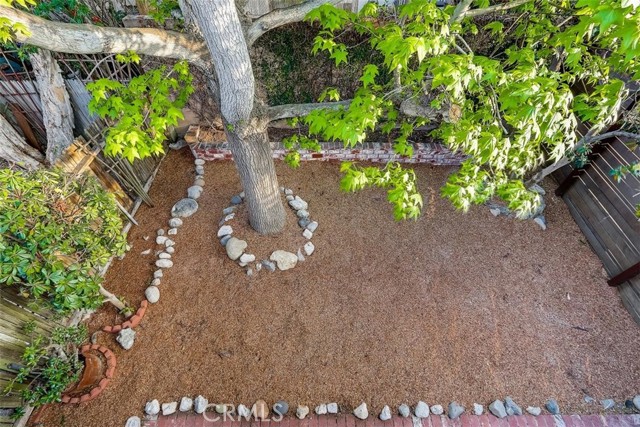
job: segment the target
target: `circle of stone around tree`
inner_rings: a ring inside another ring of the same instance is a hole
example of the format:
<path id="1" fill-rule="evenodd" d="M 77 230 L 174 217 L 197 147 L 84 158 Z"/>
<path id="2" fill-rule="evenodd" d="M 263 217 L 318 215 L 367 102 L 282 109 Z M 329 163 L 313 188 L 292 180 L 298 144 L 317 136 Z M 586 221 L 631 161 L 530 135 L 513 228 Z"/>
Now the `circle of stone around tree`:
<path id="1" fill-rule="evenodd" d="M 244 192 L 234 195 L 229 206 L 223 209 L 223 215 L 219 225 L 217 236 L 230 259 L 237 262 L 239 266 L 246 269 L 246 273 L 250 276 L 263 268 L 274 273 L 277 269 L 282 271 L 292 269 L 300 262 L 315 252 L 315 247 L 311 240 L 318 226 L 318 222 L 311 219 L 308 209 L 308 203 L 298 196 L 294 195 L 291 189 L 279 187 L 287 201 L 288 206 L 295 212 L 298 219 L 298 224 L 302 230 L 302 234 L 307 240 L 302 248 L 298 248 L 297 253 L 290 252 L 283 250 L 274 250 L 268 258 L 257 262 L 255 255 L 247 251 L 248 244 L 246 241 L 233 236 L 233 228 L 229 223 L 235 218 L 236 212 L 244 202 Z"/>

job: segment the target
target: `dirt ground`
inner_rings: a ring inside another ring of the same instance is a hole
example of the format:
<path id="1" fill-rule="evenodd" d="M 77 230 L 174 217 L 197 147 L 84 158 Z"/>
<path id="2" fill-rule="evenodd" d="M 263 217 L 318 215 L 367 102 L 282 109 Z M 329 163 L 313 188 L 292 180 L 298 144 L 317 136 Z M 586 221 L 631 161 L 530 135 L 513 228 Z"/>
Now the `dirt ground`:
<path id="1" fill-rule="evenodd" d="M 175 266 L 164 273 L 160 303 L 151 306 L 138 330 L 134 348 L 122 351 L 112 335 L 100 333 L 97 340 L 113 350 L 119 360 L 114 380 L 95 401 L 77 406 L 55 405 L 44 411 L 43 425 L 60 427 L 122 426 L 129 415 L 141 415 L 145 402 L 156 397 L 163 403 L 201 394 L 213 402 L 252 404 L 256 399 L 286 399 L 292 406 L 337 401 L 345 411 L 365 401 L 377 412 L 383 405 L 414 404 L 419 400 L 446 405 L 454 399 L 468 407 L 510 395 L 522 405 L 542 405 L 547 398 L 555 396 L 564 412 L 595 412 L 597 408 L 583 404 L 585 392 L 597 399 L 612 398 L 621 401 L 640 392 L 640 330 L 623 307 L 616 290 L 607 286 L 601 265 L 560 199 L 548 195 L 546 213 L 549 229 L 543 232 L 535 223 L 493 217 L 486 208 L 474 208 L 467 214 L 459 213 L 437 195 L 451 168 L 422 166 L 416 168 L 421 190 L 428 205 L 419 221 L 395 223 L 383 189 L 343 195 L 338 188 L 340 176 L 337 163 L 306 163 L 296 171 L 278 163 L 279 180 L 309 202 L 311 215 L 320 225 L 313 239 L 317 251 L 301 266 L 286 272 L 260 272 L 251 278 L 227 258 L 215 237 L 222 210 L 241 188 L 232 162 L 207 163 L 205 192 L 199 201 L 200 207 L 176 235 Z M 184 150 L 165 159 L 151 192 L 155 207 L 142 206 L 128 238 L 133 248 L 123 261 L 116 261 L 108 272 L 106 287 L 138 305 L 154 269 L 154 255 L 140 256 L 143 250 L 154 247 L 155 230 L 166 226 L 172 204 L 184 195 L 194 176 L 191 153 Z M 296 250 L 303 241 L 290 210 L 287 231 L 280 237 L 259 237 L 235 221 L 235 234 L 246 239 L 256 254 L 266 256 L 270 248 Z M 115 311 L 105 306 L 88 322 L 92 330 L 117 321 Z"/>

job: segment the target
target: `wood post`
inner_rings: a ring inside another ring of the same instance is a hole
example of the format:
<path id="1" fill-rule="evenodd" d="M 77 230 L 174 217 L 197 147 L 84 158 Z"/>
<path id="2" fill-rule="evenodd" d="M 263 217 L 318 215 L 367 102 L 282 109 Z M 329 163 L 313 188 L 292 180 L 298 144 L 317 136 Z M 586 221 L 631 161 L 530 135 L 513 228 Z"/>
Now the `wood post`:
<path id="1" fill-rule="evenodd" d="M 31 169 L 39 168 L 43 164 L 44 158 L 42 154 L 34 148 L 27 144 L 24 139 L 2 115 L 0 115 L 0 158 L 12 163 L 17 164 L 24 168 Z"/>
<path id="2" fill-rule="evenodd" d="M 613 287 L 618 286 L 640 274 L 640 261 L 608 280 L 608 284 Z"/>

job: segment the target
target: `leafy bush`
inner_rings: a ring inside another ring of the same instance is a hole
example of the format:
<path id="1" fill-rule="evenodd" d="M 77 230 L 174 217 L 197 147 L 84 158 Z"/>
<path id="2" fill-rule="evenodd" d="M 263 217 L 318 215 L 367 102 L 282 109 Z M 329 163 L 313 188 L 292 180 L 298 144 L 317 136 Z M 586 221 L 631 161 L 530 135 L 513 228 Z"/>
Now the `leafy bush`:
<path id="1" fill-rule="evenodd" d="M 101 279 L 98 269 L 106 263 L 111 256 L 124 254 L 127 246 L 126 239 L 121 231 L 123 226 L 114 197 L 103 189 L 95 179 L 86 175 L 72 176 L 59 170 L 41 170 L 26 172 L 4 169 L 0 173 L 0 286 L 17 286 L 22 295 L 63 315 L 77 309 L 93 309 L 101 305 L 100 288 Z"/>

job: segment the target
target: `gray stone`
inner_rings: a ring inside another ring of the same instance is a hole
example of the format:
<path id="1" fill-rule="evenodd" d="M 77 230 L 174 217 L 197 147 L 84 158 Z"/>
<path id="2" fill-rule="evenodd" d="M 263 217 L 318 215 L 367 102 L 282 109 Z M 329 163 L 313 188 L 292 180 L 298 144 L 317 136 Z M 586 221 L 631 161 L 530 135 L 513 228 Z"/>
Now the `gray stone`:
<path id="1" fill-rule="evenodd" d="M 159 286 L 161 284 L 161 280 L 158 278 L 154 278 L 156 279 L 153 279 L 150 285 L 151 286 Z"/>
<path id="2" fill-rule="evenodd" d="M 593 397 L 586 395 L 584 398 L 584 402 L 588 404 L 592 404 L 596 402 L 596 401 Z"/>
<path id="3" fill-rule="evenodd" d="M 500 215 L 501 214 L 501 210 L 496 208 L 490 208 L 490 211 L 492 215 L 496 217 Z"/>
<path id="4" fill-rule="evenodd" d="M 237 207 L 235 206 L 229 206 L 231 207 L 224 208 L 223 211 L 223 215 L 227 215 L 232 213 L 235 212 L 235 211 Z"/>
<path id="5" fill-rule="evenodd" d="M 537 193 L 543 196 L 547 193 L 546 192 L 541 186 L 537 184 L 532 184 L 528 189 Z"/>
<path id="6" fill-rule="evenodd" d="M 187 144 L 185 140 L 183 139 L 177 139 L 176 142 L 169 144 L 169 148 L 173 150 L 179 150 L 187 146 Z"/>
<path id="7" fill-rule="evenodd" d="M 542 411 L 540 407 L 535 407 L 529 406 L 526 408 L 526 412 L 534 416 L 538 416 L 540 415 Z"/>
<path id="8" fill-rule="evenodd" d="M 167 239 L 165 242 L 165 247 L 170 247 L 175 245 L 175 241 L 171 240 L 172 239 Z"/>
<path id="9" fill-rule="evenodd" d="M 236 205 L 238 205 L 242 203 L 243 201 L 243 199 L 238 195 L 234 195 L 231 199 L 231 204 Z"/>
<path id="10" fill-rule="evenodd" d="M 296 417 L 299 419 L 304 419 L 309 413 L 309 406 L 299 405 L 296 410 Z"/>
<path id="11" fill-rule="evenodd" d="M 171 228 L 175 228 L 179 227 L 183 225 L 183 222 L 181 218 L 171 218 L 168 223 Z"/>
<path id="12" fill-rule="evenodd" d="M 262 268 L 263 267 L 261 263 L 259 262 L 255 264 L 255 267 L 256 271 L 260 271 Z"/>
<path id="13" fill-rule="evenodd" d="M 315 409 L 315 413 L 318 415 L 322 415 L 327 414 L 327 405 L 325 404 L 319 404 Z"/>
<path id="14" fill-rule="evenodd" d="M 168 254 L 174 254 L 175 250 L 176 249 L 172 246 L 165 248 L 165 252 Z"/>
<path id="15" fill-rule="evenodd" d="M 284 194 L 287 195 L 293 195 L 293 191 L 292 190 L 287 188 L 288 189 L 284 189 Z"/>
<path id="16" fill-rule="evenodd" d="M 220 240 L 220 242 L 222 246 L 226 246 L 226 245 L 231 238 L 233 236 L 229 235 L 225 235 L 227 236 L 223 236 Z"/>
<path id="17" fill-rule="evenodd" d="M 244 200 L 245 196 L 245 192 L 243 190 L 240 194 L 239 192 L 239 196 Z"/>
<path id="18" fill-rule="evenodd" d="M 150 286 L 146 288 L 145 293 L 145 297 L 149 302 L 153 304 L 158 302 L 160 298 L 160 292 L 158 287 L 154 286 Z"/>
<path id="19" fill-rule="evenodd" d="M 154 271 L 154 276 L 153 274 L 154 279 L 158 279 L 163 277 L 163 271 L 161 269 Z"/>
<path id="20" fill-rule="evenodd" d="M 256 257 L 252 254 L 245 253 L 240 256 L 240 262 L 247 264 L 255 261 Z"/>
<path id="21" fill-rule="evenodd" d="M 401 404 L 398 409 L 398 413 L 403 417 L 406 418 L 410 416 L 410 407 L 406 404 Z"/>
<path id="22" fill-rule="evenodd" d="M 301 249 L 298 249 L 296 256 L 297 256 L 298 260 L 298 262 L 304 262 L 305 260 L 305 258 L 303 254 L 302 253 Z"/>
<path id="23" fill-rule="evenodd" d="M 191 411 L 191 410 L 193 406 L 193 399 L 190 398 L 185 396 L 184 398 L 183 396 L 180 402 L 179 409 L 180 412 L 184 412 Z"/>
<path id="24" fill-rule="evenodd" d="M 144 410 L 147 415 L 152 415 L 150 416 L 158 415 L 160 411 L 160 405 L 158 399 L 153 399 L 155 400 L 150 401 L 145 404 L 145 410 Z"/>
<path id="25" fill-rule="evenodd" d="M 163 236 L 165 234 L 165 230 L 163 229 L 158 229 L 157 232 L 157 236 Z"/>
<path id="26" fill-rule="evenodd" d="M 173 414 L 177 411 L 178 402 L 174 401 L 175 402 L 163 403 L 162 406 L 162 415 L 165 416 Z"/>
<path id="27" fill-rule="evenodd" d="M 251 411 L 249 408 L 242 404 L 239 404 L 237 408 L 238 416 L 241 417 L 245 418 L 247 420 L 252 416 Z"/>
<path id="28" fill-rule="evenodd" d="M 247 276 L 249 276 L 249 277 L 253 276 L 254 272 L 253 274 L 253 270 L 252 268 L 248 268 L 246 271 Z"/>
<path id="29" fill-rule="evenodd" d="M 327 404 L 327 412 L 330 414 L 337 414 L 338 412 L 338 405 L 336 402 L 332 402 L 332 403 Z"/>
<path id="30" fill-rule="evenodd" d="M 151 249 L 147 249 L 147 250 L 141 252 L 140 255 L 145 256 L 150 254 L 151 253 Z"/>
<path id="31" fill-rule="evenodd" d="M 198 209 L 198 203 L 194 199 L 188 198 L 184 198 L 177 202 L 172 208 L 171 213 L 172 217 L 188 217 L 194 214 Z"/>
<path id="32" fill-rule="evenodd" d="M 228 257 L 232 260 L 237 260 L 243 253 L 247 246 L 247 242 L 243 240 L 238 239 L 233 237 L 228 240 L 225 246 Z"/>
<path id="33" fill-rule="evenodd" d="M 435 415 L 441 415 L 444 413 L 444 409 L 442 405 L 436 404 L 437 405 L 432 405 L 430 409 L 431 409 L 431 413 Z"/>
<path id="34" fill-rule="evenodd" d="M 226 235 L 229 235 L 233 233 L 233 229 L 231 226 L 227 225 L 222 225 L 224 226 L 220 227 L 217 233 L 218 238 L 222 237 Z"/>
<path id="35" fill-rule="evenodd" d="M 501 400 L 496 400 L 489 405 L 489 411 L 495 416 L 499 418 L 505 418 L 507 415 L 506 410 L 504 404 Z"/>
<path id="36" fill-rule="evenodd" d="M 136 334 L 134 330 L 130 328 L 126 328 L 121 330 L 118 334 L 116 338 L 117 342 L 123 347 L 123 349 L 127 350 L 131 349 L 134 343 Z"/>
<path id="37" fill-rule="evenodd" d="M 306 228 L 311 222 L 312 221 L 308 218 L 303 218 L 299 219 L 298 223 L 301 228 Z"/>
<path id="38" fill-rule="evenodd" d="M 307 210 L 301 209 L 296 212 L 297 217 L 300 218 L 304 218 L 309 217 L 309 213 Z"/>
<path id="39" fill-rule="evenodd" d="M 640 395 L 636 395 L 632 400 L 633 404 L 634 405 L 636 409 L 640 411 Z"/>
<path id="40" fill-rule="evenodd" d="M 286 251 L 280 250 L 276 250 L 270 255 L 270 260 L 275 262 L 280 270 L 284 271 L 295 267 L 298 261 L 298 259 L 296 255 L 292 253 Z"/>
<path id="41" fill-rule="evenodd" d="M 272 408 L 274 413 L 281 415 L 285 415 L 288 413 L 289 407 L 288 403 L 286 401 L 280 400 L 275 403 Z"/>
<path id="42" fill-rule="evenodd" d="M 285 198 L 288 201 L 294 200 L 294 196 L 292 195 L 286 195 Z"/>
<path id="43" fill-rule="evenodd" d="M 271 272 L 275 272 L 276 268 L 276 264 L 268 260 L 262 260 L 261 263 L 264 268 Z"/>
<path id="44" fill-rule="evenodd" d="M 165 252 L 161 252 L 158 256 L 159 259 L 171 259 L 171 254 Z"/>
<path id="45" fill-rule="evenodd" d="M 164 236 L 157 236 L 156 239 L 156 243 L 159 245 L 164 245 L 165 243 L 168 239 L 168 237 Z"/>
<path id="46" fill-rule="evenodd" d="M 478 416 L 483 414 L 484 410 L 484 409 L 483 405 L 476 403 L 473 404 L 474 410 L 473 408 L 474 415 Z"/>
<path id="47" fill-rule="evenodd" d="M 194 185 L 201 186 L 199 187 L 204 187 L 205 183 L 205 180 L 202 178 L 198 178 L 194 180 Z"/>
<path id="48" fill-rule="evenodd" d="M 172 228 L 168 230 L 167 234 L 170 235 L 177 235 L 178 229 L 176 228 Z"/>
<path id="49" fill-rule="evenodd" d="M 515 403 L 511 397 L 507 396 L 504 402 L 506 411 L 508 416 L 517 415 L 521 415 L 524 413 L 523 412 L 520 406 Z"/>
<path id="50" fill-rule="evenodd" d="M 311 221 L 306 227 L 309 231 L 313 232 L 317 229 L 318 225 L 319 225 L 317 221 Z"/>
<path id="51" fill-rule="evenodd" d="M 464 413 L 465 409 L 463 406 L 454 401 L 449 404 L 448 409 L 448 415 L 450 419 L 455 419 L 457 418 Z"/>
<path id="52" fill-rule="evenodd" d="M 313 233 L 307 229 L 305 229 L 302 234 L 306 239 L 311 239 L 313 237 Z"/>
<path id="53" fill-rule="evenodd" d="M 603 410 L 608 410 L 614 407 L 615 405 L 615 401 L 612 399 L 605 399 L 600 401 L 603 407 Z"/>
<path id="54" fill-rule="evenodd" d="M 424 402 L 423 401 L 419 401 L 414 409 L 414 413 L 416 417 L 421 418 L 425 418 L 429 416 L 430 409 L 428 405 Z"/>
<path id="55" fill-rule="evenodd" d="M 172 260 L 168 259 L 158 259 L 155 263 L 156 266 L 160 268 L 170 268 L 174 265 L 173 264 Z"/>
<path id="56" fill-rule="evenodd" d="M 315 247 L 312 242 L 308 241 L 303 247 L 304 251 L 307 256 L 309 256 L 313 254 L 315 250 Z"/>
<path id="57" fill-rule="evenodd" d="M 227 215 L 223 218 L 223 222 L 226 222 L 231 220 L 235 217 L 235 213 L 231 213 Z"/>
<path id="58" fill-rule="evenodd" d="M 198 166 L 204 166 L 205 162 L 205 160 L 203 159 L 196 159 L 194 162 L 195 165 Z"/>
<path id="59" fill-rule="evenodd" d="M 298 196 L 297 195 L 294 199 L 288 202 L 291 207 L 295 210 L 307 210 L 308 208 L 308 203 L 302 199 Z"/>
<path id="60" fill-rule="evenodd" d="M 537 215 L 533 220 L 542 230 L 546 230 L 547 226 L 546 220 L 544 216 L 545 215 Z"/>
<path id="61" fill-rule="evenodd" d="M 628 409 L 633 409 L 634 407 L 633 401 L 630 399 L 626 399 L 624 403 L 624 407 Z"/>
<path id="62" fill-rule="evenodd" d="M 197 414 L 201 414 L 205 412 L 207 405 L 208 407 L 208 400 L 201 395 L 198 395 L 194 400 L 194 410 Z"/>
<path id="63" fill-rule="evenodd" d="M 197 175 L 204 175 L 204 167 L 202 166 L 196 166 L 195 171 Z"/>
<path id="64" fill-rule="evenodd" d="M 128 418 L 125 424 L 125 427 L 141 427 L 141 419 L 137 416 L 133 416 L 129 418 Z"/>
<path id="65" fill-rule="evenodd" d="M 549 399 L 545 404 L 545 408 L 553 415 L 557 415 L 560 413 L 560 409 L 558 404 L 556 400 L 554 399 Z"/>
<path id="66" fill-rule="evenodd" d="M 194 186 L 189 187 L 187 191 L 188 198 L 197 199 L 202 195 L 203 189 L 201 186 L 197 185 L 192 185 Z"/>
<path id="67" fill-rule="evenodd" d="M 391 418 L 391 412 L 389 406 L 385 405 L 382 410 L 379 416 L 380 420 L 385 421 L 390 420 Z"/>
<path id="68" fill-rule="evenodd" d="M 353 414 L 358 418 L 362 420 L 368 418 L 368 411 L 366 403 L 363 402 L 363 403 L 356 408 L 354 409 Z"/>

